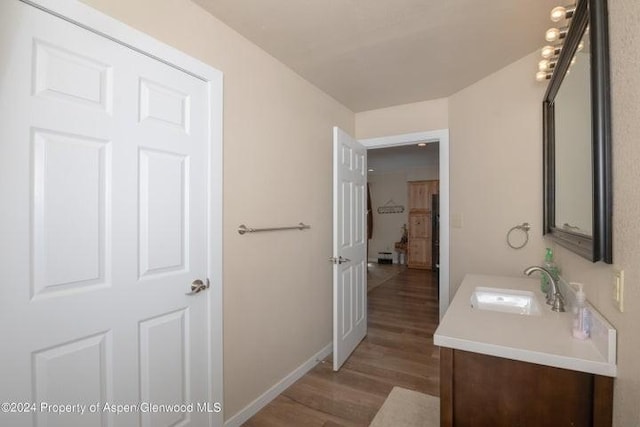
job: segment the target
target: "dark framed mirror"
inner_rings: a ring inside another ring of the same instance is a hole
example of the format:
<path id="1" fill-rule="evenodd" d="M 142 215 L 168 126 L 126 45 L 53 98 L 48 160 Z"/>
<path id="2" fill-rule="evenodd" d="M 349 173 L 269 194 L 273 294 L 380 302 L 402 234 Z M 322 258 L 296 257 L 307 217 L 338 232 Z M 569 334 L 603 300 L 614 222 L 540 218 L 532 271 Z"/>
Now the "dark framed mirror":
<path id="1" fill-rule="evenodd" d="M 543 102 L 543 175 L 544 183 L 543 233 L 550 237 L 560 245 L 591 261 L 613 262 L 612 245 L 612 203 L 610 93 L 608 40 L 608 17 L 606 0 L 579 0 L 550 80 Z"/>

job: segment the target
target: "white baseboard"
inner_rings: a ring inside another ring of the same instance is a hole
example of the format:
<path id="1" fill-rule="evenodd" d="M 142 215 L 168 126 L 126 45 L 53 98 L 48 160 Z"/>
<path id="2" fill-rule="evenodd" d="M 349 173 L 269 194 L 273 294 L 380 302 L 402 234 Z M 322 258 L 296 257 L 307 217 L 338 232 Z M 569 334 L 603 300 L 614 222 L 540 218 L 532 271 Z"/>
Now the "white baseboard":
<path id="1" fill-rule="evenodd" d="M 330 343 L 297 368 L 287 375 L 281 380 L 260 396 L 225 422 L 223 427 L 239 427 L 274 399 L 292 384 L 303 376 L 327 356 L 332 353 L 332 343 Z"/>

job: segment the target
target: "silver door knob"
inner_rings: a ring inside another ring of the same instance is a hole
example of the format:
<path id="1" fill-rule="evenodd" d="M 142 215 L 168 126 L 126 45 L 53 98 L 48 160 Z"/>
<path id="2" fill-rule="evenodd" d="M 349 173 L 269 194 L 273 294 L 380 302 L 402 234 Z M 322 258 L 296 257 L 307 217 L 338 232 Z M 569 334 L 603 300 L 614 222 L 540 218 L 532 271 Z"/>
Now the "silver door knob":
<path id="1" fill-rule="evenodd" d="M 206 282 L 206 283 L 199 279 L 194 280 L 191 285 L 191 292 L 185 294 L 188 295 L 194 295 L 199 293 L 209 288 L 210 286 L 210 282 L 208 278 L 207 277 Z"/>

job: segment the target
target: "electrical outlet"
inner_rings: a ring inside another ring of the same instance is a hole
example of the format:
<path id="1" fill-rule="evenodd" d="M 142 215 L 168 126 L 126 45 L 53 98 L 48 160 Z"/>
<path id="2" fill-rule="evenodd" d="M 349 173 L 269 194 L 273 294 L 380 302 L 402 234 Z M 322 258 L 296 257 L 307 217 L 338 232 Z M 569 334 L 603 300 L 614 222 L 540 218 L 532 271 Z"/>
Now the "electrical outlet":
<path id="1" fill-rule="evenodd" d="M 623 312 L 624 292 L 624 272 L 622 269 L 614 268 L 613 291 L 613 298 L 616 308 L 621 312 Z"/>

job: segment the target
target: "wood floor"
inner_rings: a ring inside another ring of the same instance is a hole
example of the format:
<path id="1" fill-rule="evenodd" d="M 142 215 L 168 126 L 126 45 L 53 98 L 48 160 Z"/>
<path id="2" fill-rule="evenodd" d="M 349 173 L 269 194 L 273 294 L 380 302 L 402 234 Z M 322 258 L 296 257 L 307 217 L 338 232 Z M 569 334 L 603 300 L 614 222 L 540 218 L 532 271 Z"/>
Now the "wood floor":
<path id="1" fill-rule="evenodd" d="M 435 396 L 439 396 L 439 349 L 433 345 L 433 335 L 438 323 L 437 277 L 430 271 L 404 269 L 399 273 L 375 288 L 368 295 L 368 334 L 338 373 L 333 372 L 331 357 L 325 360 L 300 379 L 243 425 L 251 427 L 274 426 L 323 426 L 328 427 L 351 426 L 368 426 L 394 386 L 399 386 Z"/>
<path id="2" fill-rule="evenodd" d="M 407 269 L 406 265 L 402 265 L 394 264 L 388 265 L 373 263 L 369 263 L 367 269 L 367 288 L 369 293 L 375 288 L 385 282 L 392 277 L 403 271 Z"/>

